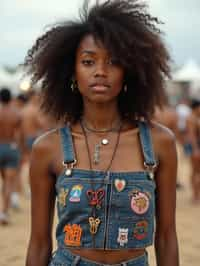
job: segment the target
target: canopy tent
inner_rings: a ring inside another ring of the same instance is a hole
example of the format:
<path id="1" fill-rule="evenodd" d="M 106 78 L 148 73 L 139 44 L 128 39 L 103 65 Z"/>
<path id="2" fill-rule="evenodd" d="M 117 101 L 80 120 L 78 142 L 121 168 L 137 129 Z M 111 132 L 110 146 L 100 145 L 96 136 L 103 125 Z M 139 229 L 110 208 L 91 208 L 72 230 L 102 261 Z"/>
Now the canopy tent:
<path id="1" fill-rule="evenodd" d="M 0 69 L 0 88 L 4 87 L 8 87 L 14 95 L 17 95 L 21 90 L 25 90 L 29 88 L 30 86 L 30 78 L 26 76 L 24 76 L 24 72 L 23 69 L 19 68 L 18 69 L 15 73 L 10 73 L 6 71 L 2 66 Z"/>
<path id="2" fill-rule="evenodd" d="M 12 74 L 8 72 L 3 68 L 1 66 L 0 71 L 0 88 L 4 87 L 8 87 L 11 91 L 13 94 L 17 94 L 18 93 L 18 89 L 19 83 L 18 79 L 16 79 L 15 74 L 12 73 Z"/>
<path id="3" fill-rule="evenodd" d="M 179 82 L 191 82 L 199 80 L 200 82 L 200 67 L 194 60 L 190 60 L 184 64 L 183 67 L 176 71 L 172 76 L 173 80 Z"/>
<path id="4" fill-rule="evenodd" d="M 192 98 L 196 98 L 196 99 L 200 100 L 200 79 L 198 80 L 197 80 L 191 83 L 191 85 L 190 92 L 191 90 L 190 94 Z"/>

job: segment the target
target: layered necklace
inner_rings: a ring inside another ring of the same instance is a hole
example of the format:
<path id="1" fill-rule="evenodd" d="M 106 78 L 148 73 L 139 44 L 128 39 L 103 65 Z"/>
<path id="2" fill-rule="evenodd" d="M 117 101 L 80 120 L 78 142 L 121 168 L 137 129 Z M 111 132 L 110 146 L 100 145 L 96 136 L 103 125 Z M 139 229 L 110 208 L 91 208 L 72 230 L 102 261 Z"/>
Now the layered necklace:
<path id="1" fill-rule="evenodd" d="M 87 132 L 97 134 L 108 133 L 108 134 L 112 132 L 119 132 L 122 123 L 120 121 L 117 126 L 112 127 L 108 129 L 96 129 L 89 127 L 85 121 L 86 120 L 81 120 L 81 126 L 84 134 L 87 139 Z M 107 138 L 102 138 L 100 142 L 96 144 L 95 144 L 93 156 L 93 162 L 95 165 L 99 164 L 100 160 L 100 153 L 101 147 L 105 146 L 109 144 L 109 139 Z"/>
<path id="2" fill-rule="evenodd" d="M 89 218 L 88 223 L 89 221 L 90 232 L 92 236 L 94 248 L 95 246 L 95 235 L 101 222 L 100 218 L 97 215 L 97 210 L 101 208 L 102 202 L 104 198 L 105 194 L 105 190 L 100 186 L 100 188 L 95 190 L 93 181 L 91 179 L 91 189 L 87 190 L 87 196 L 89 204 L 91 207 L 91 215 Z M 109 175 L 109 171 L 111 167 L 117 151 L 118 145 L 119 147 L 119 142 L 122 126 L 122 122 L 120 122 L 118 126 L 114 128 L 98 130 L 89 128 L 84 121 L 85 120 L 81 120 L 80 123 L 84 136 L 89 162 L 90 170 L 93 178 L 93 173 L 92 160 L 90 151 L 88 138 L 87 131 L 89 132 L 96 133 L 107 133 L 116 132 L 117 134 L 116 140 L 111 157 L 111 158 L 105 170 L 106 176 Z M 99 157 L 100 159 L 99 151 L 99 147 L 97 150 L 97 145 L 96 143 L 95 148 L 93 161 L 95 165 L 96 164 L 99 163 Z M 108 145 L 110 141 L 106 138 L 101 139 L 101 144 L 97 144 L 100 145 Z"/>

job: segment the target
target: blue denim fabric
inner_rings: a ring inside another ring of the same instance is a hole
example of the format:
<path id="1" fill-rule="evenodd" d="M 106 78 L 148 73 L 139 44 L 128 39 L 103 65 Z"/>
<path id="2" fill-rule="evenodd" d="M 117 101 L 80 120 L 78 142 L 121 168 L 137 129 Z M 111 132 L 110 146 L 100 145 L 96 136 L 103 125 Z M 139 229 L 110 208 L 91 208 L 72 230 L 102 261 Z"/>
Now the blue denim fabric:
<path id="1" fill-rule="evenodd" d="M 59 222 L 57 229 L 57 234 L 58 245 L 62 247 L 66 247 L 64 242 L 65 234 L 63 230 L 65 225 L 70 224 L 70 225 L 74 224 L 81 225 L 82 231 L 81 246 L 87 248 L 110 249 L 142 248 L 152 244 L 153 236 L 153 225 L 155 205 L 154 200 L 155 202 L 154 196 L 155 184 L 149 177 L 148 173 L 144 172 L 126 172 L 110 173 L 108 178 L 103 171 L 93 171 L 93 176 L 96 176 L 91 180 L 91 173 L 90 171 L 74 169 L 72 176 L 59 176 L 56 186 L 57 195 L 64 188 L 65 190 L 72 191 L 75 186 L 82 187 L 80 198 L 80 202 L 70 202 L 70 192 L 68 194 L 66 198 L 66 206 L 64 207 L 57 203 Z M 93 240 L 89 230 L 89 226 L 88 219 L 91 214 L 91 207 L 89 206 L 86 194 L 88 189 L 91 189 L 91 182 L 93 183 L 93 187 L 95 190 L 102 188 L 107 192 L 100 209 L 96 211 L 96 215 L 100 218 L 101 222 L 97 233 L 95 236 L 95 245 L 93 245 Z M 134 190 L 137 190 L 149 194 L 149 207 L 145 214 L 139 215 L 135 213 L 131 208 L 131 200 L 129 193 Z M 128 228 L 128 232 L 129 238 L 128 243 L 121 246 L 117 241 L 119 228 Z M 126 185 L 123 191 L 119 192 L 115 189 L 114 182 L 116 178 L 121 179 L 126 181 Z M 148 231 L 146 237 L 141 240 L 139 240 L 133 236 L 134 230 L 138 230 L 137 234 L 140 235 L 145 228 Z M 136 229 L 138 224 L 143 221 L 147 221 L 148 227 Z"/>
<path id="2" fill-rule="evenodd" d="M 185 143 L 183 146 L 184 152 L 186 156 L 191 156 L 192 155 L 194 150 L 192 144 L 190 143 Z M 198 147 L 200 148 L 200 138 L 197 143 L 198 143 Z"/>
<path id="3" fill-rule="evenodd" d="M 26 145 L 29 151 L 31 151 L 32 147 L 33 144 L 37 137 L 38 136 L 33 136 L 31 137 L 27 137 L 26 140 Z"/>
<path id="4" fill-rule="evenodd" d="M 1 169 L 10 168 L 17 168 L 19 164 L 20 158 L 20 152 L 16 144 L 14 143 L 0 143 L 0 167 Z"/>
<path id="5" fill-rule="evenodd" d="M 64 171 L 58 178 L 56 183 L 57 203 L 57 207 L 59 222 L 57 227 L 56 234 L 58 249 L 51 265 L 72 265 L 67 247 L 109 250 L 117 250 L 135 248 L 144 248 L 152 244 L 153 240 L 155 207 L 155 183 L 149 170 L 156 163 L 153 152 L 149 127 L 146 122 L 139 122 L 140 136 L 142 148 L 144 156 L 144 161 L 147 167 L 147 171 L 133 172 L 112 172 L 108 173 L 101 171 L 93 171 L 77 169 L 72 169 L 71 175 L 66 175 Z M 102 201 L 101 208 L 96 209 L 96 216 L 101 220 L 96 234 L 91 236 L 89 222 L 89 217 L 92 216 L 92 209 L 88 202 L 87 192 L 90 188 L 95 191 L 102 188 L 105 192 L 105 196 Z M 74 149 L 69 127 L 61 128 L 61 136 L 64 153 L 64 162 L 70 166 L 74 159 Z M 80 241 L 72 244 L 68 242 L 69 236 L 65 229 L 65 226 L 72 228 L 73 224 L 77 226 L 82 230 Z M 141 262 L 132 260 L 126 264 L 118 264 L 121 265 L 133 265 L 142 266 L 147 265 L 147 259 L 142 257 Z M 120 192 L 116 187 L 116 180 L 124 182 L 126 184 Z M 92 262 L 88 264 L 81 258 L 80 264 L 73 265 L 104 265 Z M 67 254 L 66 258 L 63 254 Z"/>
<path id="6" fill-rule="evenodd" d="M 121 262 L 122 263 L 114 264 L 104 264 L 89 260 L 76 255 L 75 255 L 68 250 L 66 249 L 64 249 L 57 252 L 56 251 L 53 257 L 49 266 L 112 266 L 148 266 L 148 256 L 146 252 L 144 255 L 143 255 L 133 259 Z"/>

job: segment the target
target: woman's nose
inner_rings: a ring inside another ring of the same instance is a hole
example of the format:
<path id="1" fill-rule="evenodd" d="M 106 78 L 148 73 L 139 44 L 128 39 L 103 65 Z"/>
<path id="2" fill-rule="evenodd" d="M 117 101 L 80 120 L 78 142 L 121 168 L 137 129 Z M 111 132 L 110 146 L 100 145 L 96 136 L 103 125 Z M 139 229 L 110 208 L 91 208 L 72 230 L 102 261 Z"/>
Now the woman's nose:
<path id="1" fill-rule="evenodd" d="M 96 65 L 95 74 L 95 76 L 107 76 L 107 67 L 105 63 L 100 63 Z"/>

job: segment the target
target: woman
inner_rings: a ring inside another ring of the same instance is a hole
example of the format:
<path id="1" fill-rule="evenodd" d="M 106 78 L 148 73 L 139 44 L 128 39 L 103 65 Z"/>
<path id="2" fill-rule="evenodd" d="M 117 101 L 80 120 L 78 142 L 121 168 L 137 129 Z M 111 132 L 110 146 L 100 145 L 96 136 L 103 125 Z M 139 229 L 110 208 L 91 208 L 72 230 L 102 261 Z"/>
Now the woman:
<path id="1" fill-rule="evenodd" d="M 29 52 L 25 64 L 29 69 L 35 82 L 42 79 L 44 96 L 43 107 L 59 121 L 65 121 L 63 128 L 49 132 L 43 136 L 34 144 L 31 162 L 32 226 L 26 266 L 61 265 L 134 265 L 141 266 L 148 265 L 146 247 L 152 244 L 154 229 L 154 216 L 156 212 L 156 223 L 155 242 L 157 265 L 162 266 L 178 266 L 178 253 L 175 223 L 176 155 L 173 133 L 162 126 L 151 122 L 154 107 L 161 104 L 163 97 L 164 76 L 169 74 L 169 57 L 156 26 L 158 20 L 150 16 L 145 10 L 145 6 L 136 1 L 114 0 L 96 4 L 89 8 L 86 1 L 79 21 L 69 21 L 55 26 L 40 38 Z M 59 219 L 56 234 L 58 247 L 52 257 L 52 228 L 56 198 Z"/>
<path id="2" fill-rule="evenodd" d="M 192 169 L 191 177 L 192 193 L 192 203 L 196 204 L 200 204 L 200 101 L 195 99 L 193 99 L 190 106 L 191 108 L 191 112 L 186 121 L 186 137 L 187 141 L 185 145 L 185 150 L 187 150 L 187 155 L 191 157 L 190 158 Z"/>

